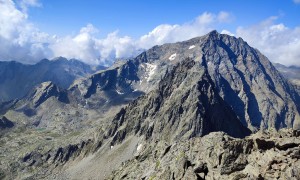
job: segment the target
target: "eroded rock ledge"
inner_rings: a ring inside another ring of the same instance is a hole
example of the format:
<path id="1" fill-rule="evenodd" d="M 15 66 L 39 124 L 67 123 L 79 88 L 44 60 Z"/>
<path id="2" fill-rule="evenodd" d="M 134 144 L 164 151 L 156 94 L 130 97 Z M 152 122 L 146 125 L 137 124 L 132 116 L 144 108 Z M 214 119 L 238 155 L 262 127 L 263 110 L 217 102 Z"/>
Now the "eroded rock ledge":
<path id="1" fill-rule="evenodd" d="M 111 175 L 110 179 L 250 179 L 300 179 L 300 144 L 299 131 L 295 131 L 288 129 L 284 129 L 277 132 L 259 132 L 244 139 L 233 138 L 221 132 L 214 132 L 202 137 L 197 137 L 185 141 L 181 141 L 171 144 L 165 142 L 153 143 L 148 145 L 144 144 L 142 150 L 136 154 L 135 158 L 124 163 L 122 167 Z"/>

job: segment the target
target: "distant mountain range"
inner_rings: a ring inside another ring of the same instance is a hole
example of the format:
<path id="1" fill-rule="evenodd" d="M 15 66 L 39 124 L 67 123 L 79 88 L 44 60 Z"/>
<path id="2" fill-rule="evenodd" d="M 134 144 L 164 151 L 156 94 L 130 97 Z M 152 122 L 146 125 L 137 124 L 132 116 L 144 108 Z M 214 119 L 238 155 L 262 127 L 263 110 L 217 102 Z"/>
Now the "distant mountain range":
<path id="1" fill-rule="evenodd" d="M 300 172 L 299 166 L 294 167 L 293 164 L 300 165 L 300 143 L 297 139 L 300 135 L 300 96 L 296 86 L 284 77 L 265 56 L 241 39 L 213 31 L 206 35 L 181 42 L 155 46 L 134 58 L 116 63 L 115 65 L 104 70 L 93 73 L 96 69 L 76 61 L 61 60 L 57 61 L 45 60 L 35 65 L 37 69 L 23 72 L 21 67 L 26 66 L 13 62 L 3 70 L 7 87 L 3 93 L 20 83 L 19 88 L 27 84 L 29 73 L 39 80 L 34 83 L 23 98 L 0 104 L 1 119 L 0 148 L 0 178 L 13 179 L 173 179 L 271 179 L 278 178 L 284 179 L 299 178 L 294 172 Z M 17 77 L 14 72 L 20 72 Z M 18 94 L 16 90 L 11 94 Z M 9 80 L 13 80 L 10 85 Z"/>
<path id="2" fill-rule="evenodd" d="M 300 86 L 300 67 L 296 66 L 285 66 L 281 64 L 277 63 L 274 63 L 274 65 L 279 72 L 280 70 L 280 73 L 288 79 L 294 84 L 298 86 Z"/>
<path id="3" fill-rule="evenodd" d="M 60 57 L 52 60 L 44 59 L 38 63 L 33 65 L 23 64 L 13 61 L 7 61 L 0 62 L 0 102 L 8 101 L 14 99 L 23 97 L 31 90 L 37 85 L 43 82 L 47 81 L 51 81 L 61 87 L 66 89 L 72 84 L 75 79 L 86 77 L 91 74 L 106 68 L 102 66 L 91 66 L 84 63 L 80 61 L 74 59 L 68 60 L 64 58 Z"/>

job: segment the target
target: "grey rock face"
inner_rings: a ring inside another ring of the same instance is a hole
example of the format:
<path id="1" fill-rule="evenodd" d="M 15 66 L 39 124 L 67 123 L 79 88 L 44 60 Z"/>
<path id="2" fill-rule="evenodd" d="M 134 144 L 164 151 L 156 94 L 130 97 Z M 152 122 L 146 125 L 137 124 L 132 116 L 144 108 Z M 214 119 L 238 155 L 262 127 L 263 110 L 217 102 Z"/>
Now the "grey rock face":
<path id="1" fill-rule="evenodd" d="M 202 136 L 214 131 L 223 131 L 236 137 L 243 137 L 250 134 L 250 130 L 244 127 L 230 107 L 218 94 L 210 77 L 206 69 L 202 66 L 202 62 L 196 62 L 188 59 L 176 65 L 173 69 L 169 70 L 165 76 L 160 82 L 157 90 L 153 90 L 148 94 L 139 98 L 131 103 L 119 112 L 112 122 L 108 136 L 114 136 L 112 144 L 121 141 L 131 134 L 139 135 L 145 135 L 148 139 L 159 140 L 164 139 L 167 141 L 172 141 L 182 139 L 188 139 L 197 136 Z"/>
<path id="2" fill-rule="evenodd" d="M 272 65 L 265 56 L 262 55 L 259 51 L 252 48 L 241 39 L 237 39 L 230 36 L 222 35 L 213 32 L 208 35 L 206 43 L 203 50 L 207 68 L 217 85 L 220 94 L 228 104 L 230 104 L 233 109 L 237 114 L 242 122 L 246 125 L 253 131 L 260 128 L 274 128 L 278 129 L 284 127 L 290 127 L 299 128 L 299 116 L 298 105 L 296 104 L 295 91 L 291 89 L 289 84 Z"/>
<path id="3" fill-rule="evenodd" d="M 133 88 L 135 87 L 131 85 L 140 80 L 137 74 L 137 65 L 130 61 L 120 66 L 113 68 L 108 69 L 92 75 L 89 77 L 84 79 L 80 79 L 74 82 L 74 83 L 69 89 L 69 94 L 76 98 L 75 101 L 83 104 L 88 103 L 90 108 L 95 109 L 103 108 L 103 112 L 113 106 L 124 105 L 141 95 L 143 92 Z"/>
<path id="4" fill-rule="evenodd" d="M 45 82 L 43 83 L 42 83 L 31 93 L 27 99 L 27 101 L 32 102 L 35 108 L 42 104 L 44 102 L 49 98 L 51 97 L 55 97 L 60 101 L 66 103 L 70 102 L 69 101 L 67 95 L 67 93 L 51 82 Z"/>
<path id="5" fill-rule="evenodd" d="M 12 128 L 14 125 L 15 124 L 4 116 L 1 118 L 0 119 L 0 129 Z"/>

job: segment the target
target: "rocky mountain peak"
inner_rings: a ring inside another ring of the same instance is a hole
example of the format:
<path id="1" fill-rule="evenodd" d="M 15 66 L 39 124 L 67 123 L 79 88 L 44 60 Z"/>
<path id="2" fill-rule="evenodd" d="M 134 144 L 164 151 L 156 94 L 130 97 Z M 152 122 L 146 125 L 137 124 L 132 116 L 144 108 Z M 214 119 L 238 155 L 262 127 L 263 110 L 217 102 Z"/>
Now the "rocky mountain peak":
<path id="1" fill-rule="evenodd" d="M 257 50 L 248 45 L 243 39 L 212 31 L 206 35 L 181 42 L 165 44 L 160 46 L 156 46 L 140 54 L 140 55 L 106 71 L 101 72 L 94 76 L 88 81 L 82 81 L 78 87 L 79 91 L 84 93 L 86 98 L 94 94 L 111 91 L 117 91 L 124 97 L 134 91 L 147 93 L 156 88 L 168 70 L 187 59 L 191 59 L 196 62 L 200 62 L 204 69 L 206 69 L 214 84 L 216 92 L 235 113 L 242 124 L 254 132 L 260 129 L 291 127 L 298 128 L 300 123 L 299 109 L 299 96 L 294 88 L 290 86 L 288 81 L 281 76 L 281 75 L 267 58 Z"/>
<path id="2" fill-rule="evenodd" d="M 64 57 L 60 56 L 52 59 L 54 60 L 52 61 L 68 61 L 68 59 Z"/>
<path id="3" fill-rule="evenodd" d="M 208 73 L 215 85 L 217 92 L 234 111 L 242 123 L 247 127 L 253 131 L 260 129 L 290 127 L 299 128 L 300 119 L 299 112 L 299 95 L 297 95 L 295 88 L 289 86 L 289 82 L 285 79 L 281 75 L 267 58 L 257 50 L 248 45 L 243 39 L 212 31 L 208 34 L 204 36 L 194 38 L 186 41 L 158 46 L 155 46 L 147 51 L 136 57 L 133 61 L 140 66 L 155 67 L 138 70 L 147 76 L 143 76 L 148 78 L 150 73 L 152 81 L 142 81 L 142 85 L 148 87 L 140 90 L 144 91 L 156 86 L 169 68 L 172 67 L 188 58 L 192 59 L 197 62 L 202 62 L 202 66 L 207 69 Z"/>
<path id="4" fill-rule="evenodd" d="M 37 107 L 49 98 L 51 97 L 55 97 L 59 99 L 58 100 L 65 102 L 67 102 L 67 96 L 64 91 L 50 81 L 46 82 L 44 82 L 37 86 L 33 92 L 29 95 L 29 99 L 28 100 L 32 102 L 34 105 L 34 107 Z"/>
<path id="5" fill-rule="evenodd" d="M 208 37 L 206 38 L 215 39 L 220 38 L 218 37 L 222 34 L 219 34 L 217 30 L 213 30 L 206 35 Z"/>
<path id="6" fill-rule="evenodd" d="M 114 136 L 113 141 L 119 142 L 131 134 L 143 135 L 150 139 L 164 139 L 167 141 L 171 141 L 205 135 L 214 131 L 223 131 L 235 137 L 243 137 L 250 134 L 250 130 L 244 127 L 230 107 L 219 95 L 216 90 L 214 84 L 207 71 L 201 64 L 201 62 L 196 62 L 190 59 L 186 59 L 169 70 L 160 82 L 157 90 L 153 90 L 148 94 L 139 98 L 131 103 L 116 116 L 108 136 Z"/>
<path id="7" fill-rule="evenodd" d="M 202 51 L 204 62 L 203 66 L 207 67 L 209 73 L 215 83 L 220 95 L 233 109 L 238 115 L 240 120 L 249 128 L 253 131 L 270 127 L 278 128 L 283 127 L 296 127 L 294 126 L 300 122 L 297 101 L 294 97 L 295 91 L 289 87 L 288 83 L 274 67 L 265 56 L 264 56 L 257 50 L 251 47 L 240 38 L 238 39 L 232 36 L 219 34 L 213 36 L 209 34 L 207 39 L 202 47 Z M 284 107 L 289 107 L 289 112 L 285 112 Z"/>

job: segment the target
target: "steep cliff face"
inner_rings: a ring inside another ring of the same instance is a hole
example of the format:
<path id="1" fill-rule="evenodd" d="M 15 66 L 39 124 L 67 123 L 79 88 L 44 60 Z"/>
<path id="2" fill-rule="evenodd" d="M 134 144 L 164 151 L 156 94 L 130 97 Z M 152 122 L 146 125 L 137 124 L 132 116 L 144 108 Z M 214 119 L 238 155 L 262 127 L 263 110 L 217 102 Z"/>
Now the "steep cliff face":
<path id="1" fill-rule="evenodd" d="M 259 51 L 254 49 L 241 39 L 237 39 L 226 35 L 221 35 L 215 32 L 213 32 L 206 36 L 207 40 L 203 46 L 203 54 L 206 61 L 206 65 L 210 74 L 213 78 L 219 91 L 219 93 L 224 99 L 233 109 L 237 114 L 242 122 L 252 130 L 255 130 L 261 128 L 274 128 L 278 129 L 284 127 L 290 127 L 299 128 L 299 112 L 297 108 L 297 100 L 295 97 L 295 92 L 289 84 L 273 66 L 266 57 L 262 55 Z"/>
<path id="2" fill-rule="evenodd" d="M 96 109 L 103 109 L 104 111 L 114 106 L 122 105 L 126 104 L 142 94 L 144 93 L 134 88 L 133 84 L 136 84 L 139 80 L 137 73 L 137 65 L 130 61 L 128 61 L 120 66 L 102 71 L 98 73 L 94 74 L 87 78 L 78 80 L 69 88 L 69 93 L 74 97 L 76 101 L 82 104 L 88 104 L 89 108 Z"/>
<path id="3" fill-rule="evenodd" d="M 53 97 L 57 98 L 58 100 L 62 102 L 67 103 L 69 102 L 66 91 L 65 91 L 61 89 L 57 86 L 51 82 L 45 82 L 43 83 L 42 83 L 38 86 L 35 89 L 32 93 L 28 95 L 27 100 L 28 102 L 32 102 L 33 107 L 35 108 L 37 107 L 47 100 L 48 98 Z"/>
<path id="4" fill-rule="evenodd" d="M 223 131 L 235 137 L 243 137 L 250 134 L 250 130 L 244 127 L 230 107 L 219 95 L 216 90 L 214 84 L 207 71 L 202 65 L 201 61 L 196 62 L 187 58 L 167 72 L 167 73 L 160 82 L 157 89 L 152 91 L 148 94 L 139 98 L 131 103 L 125 108 L 120 111 L 113 121 L 108 136 L 114 136 L 112 144 L 116 141 L 121 141 L 128 136 L 133 134 L 139 136 L 144 135 L 148 138 L 155 140 L 165 139 L 167 141 L 172 141 L 185 138 L 186 139 L 197 136 L 202 136 L 214 131 Z"/>

